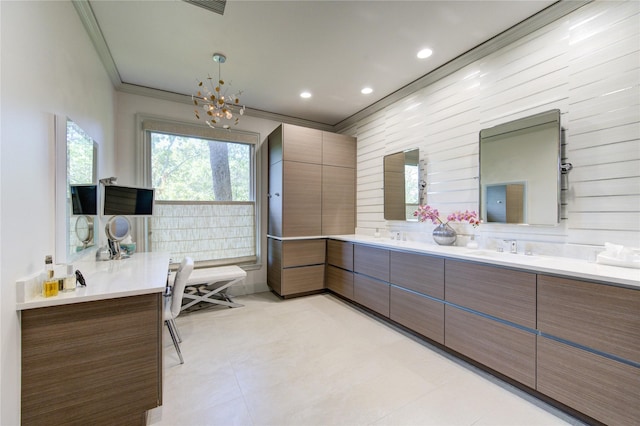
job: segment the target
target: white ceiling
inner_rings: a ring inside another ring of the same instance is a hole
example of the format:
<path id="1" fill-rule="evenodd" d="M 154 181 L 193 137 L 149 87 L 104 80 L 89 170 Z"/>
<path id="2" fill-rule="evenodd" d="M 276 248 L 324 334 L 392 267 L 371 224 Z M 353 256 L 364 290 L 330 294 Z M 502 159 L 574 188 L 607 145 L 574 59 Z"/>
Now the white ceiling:
<path id="1" fill-rule="evenodd" d="M 217 78 L 218 66 L 211 59 L 214 52 L 224 53 L 228 60 L 222 67 L 222 77 L 236 89 L 244 90 L 240 100 L 249 108 L 333 126 L 527 18 L 555 2 L 547 0 L 484 1 L 228 1 L 223 16 L 179 0 L 95 1 L 89 2 L 103 38 L 115 68 L 116 86 L 139 86 L 189 96 L 197 90 L 197 81 L 210 75 Z M 415 54 L 425 46 L 435 51 L 429 59 L 418 59 Z M 312 99 L 303 99 L 298 96 L 303 89 L 312 92 Z M 359 91 L 365 86 L 373 87 L 374 93 L 363 96 Z"/>

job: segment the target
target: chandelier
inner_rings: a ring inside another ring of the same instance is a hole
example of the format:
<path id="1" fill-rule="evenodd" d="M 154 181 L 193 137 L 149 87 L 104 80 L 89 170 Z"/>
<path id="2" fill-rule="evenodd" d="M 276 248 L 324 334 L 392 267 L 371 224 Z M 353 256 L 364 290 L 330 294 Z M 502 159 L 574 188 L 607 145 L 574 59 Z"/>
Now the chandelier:
<path id="1" fill-rule="evenodd" d="M 216 83 L 210 75 L 205 81 L 199 81 L 197 95 L 192 95 L 192 99 L 196 107 L 201 107 L 204 112 L 201 118 L 201 111 L 197 108 L 195 110 L 195 115 L 197 119 L 203 119 L 212 128 L 221 127 L 227 129 L 232 125 L 238 125 L 239 117 L 245 113 L 245 106 L 240 104 L 239 96 L 243 93 L 240 91 L 236 94 L 227 94 L 230 88 L 231 84 L 226 86 L 221 74 L 220 69 L 221 64 L 226 63 L 226 55 L 217 52 L 213 56 L 213 60 L 218 63 L 218 79 Z"/>

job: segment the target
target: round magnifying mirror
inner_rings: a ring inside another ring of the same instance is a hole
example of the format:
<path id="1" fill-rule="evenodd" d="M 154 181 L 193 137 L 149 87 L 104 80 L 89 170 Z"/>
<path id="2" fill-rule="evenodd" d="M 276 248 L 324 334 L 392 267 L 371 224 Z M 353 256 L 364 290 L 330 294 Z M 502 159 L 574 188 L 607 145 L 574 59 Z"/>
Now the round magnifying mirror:
<path id="1" fill-rule="evenodd" d="M 107 222 L 105 230 L 108 238 L 112 241 L 119 242 L 125 239 L 129 235 L 131 228 L 131 224 L 128 218 L 124 216 L 113 216 Z"/>
<path id="2" fill-rule="evenodd" d="M 94 225 L 94 221 L 92 217 L 88 216 L 80 216 L 76 218 L 75 229 L 76 236 L 83 245 L 83 249 L 90 245 L 93 241 Z"/>

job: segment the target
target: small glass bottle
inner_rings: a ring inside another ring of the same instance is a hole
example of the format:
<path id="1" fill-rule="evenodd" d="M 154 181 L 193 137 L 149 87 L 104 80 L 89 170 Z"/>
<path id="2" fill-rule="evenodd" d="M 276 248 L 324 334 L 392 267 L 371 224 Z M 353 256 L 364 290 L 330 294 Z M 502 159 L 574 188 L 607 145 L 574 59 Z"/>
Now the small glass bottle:
<path id="1" fill-rule="evenodd" d="M 45 258 L 45 275 L 44 280 L 42 286 L 42 296 L 47 297 L 57 296 L 59 291 L 59 284 L 58 279 L 54 278 L 53 264 L 51 255 L 47 255 Z"/>
<path id="2" fill-rule="evenodd" d="M 71 292 L 76 290 L 76 276 L 73 269 L 73 265 L 72 264 L 68 264 L 66 274 L 63 280 L 63 291 L 66 292 Z"/>

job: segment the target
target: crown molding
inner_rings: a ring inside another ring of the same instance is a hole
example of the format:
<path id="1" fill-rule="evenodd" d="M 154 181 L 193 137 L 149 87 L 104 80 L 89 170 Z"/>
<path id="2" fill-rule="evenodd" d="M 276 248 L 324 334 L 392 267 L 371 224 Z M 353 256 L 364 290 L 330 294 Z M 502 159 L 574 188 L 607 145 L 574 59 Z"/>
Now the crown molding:
<path id="1" fill-rule="evenodd" d="M 555 3 L 541 11 L 466 52 L 409 84 L 392 93 L 364 109 L 334 125 L 334 132 L 342 131 L 363 119 L 434 83 L 439 80 L 492 53 L 557 20 L 593 1 L 594 0 L 563 0 Z"/>
<path id="2" fill-rule="evenodd" d="M 121 77 L 100 28 L 90 4 L 88 0 L 72 0 L 72 3 L 76 10 L 84 27 L 98 54 L 111 80 L 113 85 L 117 90 L 122 83 Z"/>

